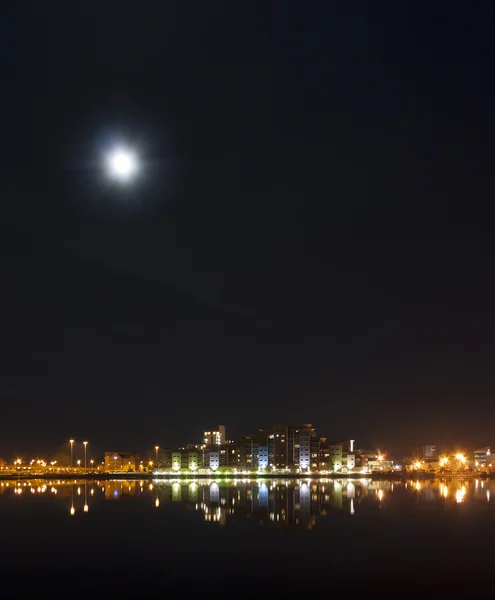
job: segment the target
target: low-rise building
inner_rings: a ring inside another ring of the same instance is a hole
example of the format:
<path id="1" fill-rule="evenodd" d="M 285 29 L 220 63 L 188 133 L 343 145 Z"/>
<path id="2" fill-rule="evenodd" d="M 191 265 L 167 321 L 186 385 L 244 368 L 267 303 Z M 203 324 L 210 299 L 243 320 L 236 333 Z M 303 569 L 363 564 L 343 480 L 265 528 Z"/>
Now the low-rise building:
<path id="1" fill-rule="evenodd" d="M 137 455 L 135 453 L 125 452 L 105 452 L 105 471 L 112 472 L 126 472 L 135 471 L 138 459 Z"/>
<path id="2" fill-rule="evenodd" d="M 436 445 L 429 444 L 422 446 L 422 450 L 423 458 L 428 459 L 433 459 L 437 457 L 437 454 Z"/>
<path id="3" fill-rule="evenodd" d="M 372 460 L 368 459 L 367 467 L 369 471 L 373 472 L 382 471 L 388 471 L 392 469 L 394 465 L 392 461 L 383 459 L 381 460 L 375 459 L 377 460 Z"/>
<path id="4" fill-rule="evenodd" d="M 487 446 L 476 450 L 473 452 L 474 466 L 481 468 L 488 468 L 492 467 L 492 458 L 491 447 Z"/>

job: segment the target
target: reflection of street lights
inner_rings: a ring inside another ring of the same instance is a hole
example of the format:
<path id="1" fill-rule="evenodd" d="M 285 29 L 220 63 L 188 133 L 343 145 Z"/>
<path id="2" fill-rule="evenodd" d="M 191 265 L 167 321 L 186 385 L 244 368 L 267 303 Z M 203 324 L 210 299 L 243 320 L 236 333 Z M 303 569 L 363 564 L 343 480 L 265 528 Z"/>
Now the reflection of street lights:
<path id="1" fill-rule="evenodd" d="M 84 441 L 83 443 L 84 447 L 84 467 L 86 473 L 87 471 L 87 447 L 88 441 Z"/>
<path id="2" fill-rule="evenodd" d="M 70 515 L 74 515 L 75 514 L 74 501 L 74 486 L 71 486 L 71 500 Z"/>
<path id="3" fill-rule="evenodd" d="M 70 459 L 70 463 L 71 469 L 73 466 L 73 448 L 74 440 L 72 439 L 69 440 L 70 446 L 70 453 L 71 457 Z"/>
<path id="4" fill-rule="evenodd" d="M 89 512 L 89 508 L 87 496 L 87 481 L 85 484 L 85 499 L 84 507 L 83 509 L 85 513 Z"/>

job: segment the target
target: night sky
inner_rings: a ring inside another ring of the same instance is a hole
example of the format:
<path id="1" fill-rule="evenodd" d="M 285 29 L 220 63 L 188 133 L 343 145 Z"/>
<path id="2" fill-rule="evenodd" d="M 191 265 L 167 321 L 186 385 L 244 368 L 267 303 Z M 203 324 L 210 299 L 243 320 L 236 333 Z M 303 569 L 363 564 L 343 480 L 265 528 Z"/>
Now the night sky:
<path id="1" fill-rule="evenodd" d="M 196 2 L 32 1 L 13 7 L 3 52 L 7 62 L 2 89 L 0 379 L 0 456 L 55 449 L 72 436 L 102 450 L 133 450 L 198 441 L 202 430 L 224 423 L 231 438 L 277 421 L 300 420 L 313 423 L 319 433 L 332 439 L 355 438 L 358 446 L 401 452 L 421 443 L 481 445 L 495 443 L 494 294 L 494 200 L 495 50 L 492 27 L 495 17 L 488 2 L 465 4 L 459 10 L 449 2 Z M 116 142 L 125 141 L 139 150 L 144 170 L 131 186 L 113 184 L 102 174 L 102 156 Z"/>

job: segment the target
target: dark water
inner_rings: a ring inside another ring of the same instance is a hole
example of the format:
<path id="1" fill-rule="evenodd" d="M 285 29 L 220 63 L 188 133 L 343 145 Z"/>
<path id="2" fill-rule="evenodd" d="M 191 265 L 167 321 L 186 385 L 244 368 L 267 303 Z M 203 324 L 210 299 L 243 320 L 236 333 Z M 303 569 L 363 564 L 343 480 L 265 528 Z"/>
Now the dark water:
<path id="1" fill-rule="evenodd" d="M 300 597 L 316 591 L 329 595 L 341 591 L 351 598 L 363 591 L 377 590 L 393 597 L 406 597 L 416 589 L 424 597 L 454 597 L 472 592 L 490 578 L 495 528 L 495 482 L 477 480 L 394 483 L 365 480 L 254 480 L 248 481 L 114 482 L 73 483 L 38 481 L 0 483 L 1 574 L 23 591 L 49 589 L 52 597 L 109 594 L 144 597 L 156 592 L 172 597 L 244 597 L 275 592 L 277 597 Z"/>

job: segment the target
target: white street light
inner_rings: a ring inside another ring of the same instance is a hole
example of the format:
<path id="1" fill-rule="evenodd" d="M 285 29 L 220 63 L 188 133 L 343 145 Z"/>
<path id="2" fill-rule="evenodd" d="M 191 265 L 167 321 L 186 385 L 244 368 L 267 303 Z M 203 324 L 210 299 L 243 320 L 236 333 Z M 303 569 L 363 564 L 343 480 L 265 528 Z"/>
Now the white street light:
<path id="1" fill-rule="evenodd" d="M 84 449 L 84 467 L 86 473 L 87 471 L 87 447 L 88 441 L 83 441 Z"/>

